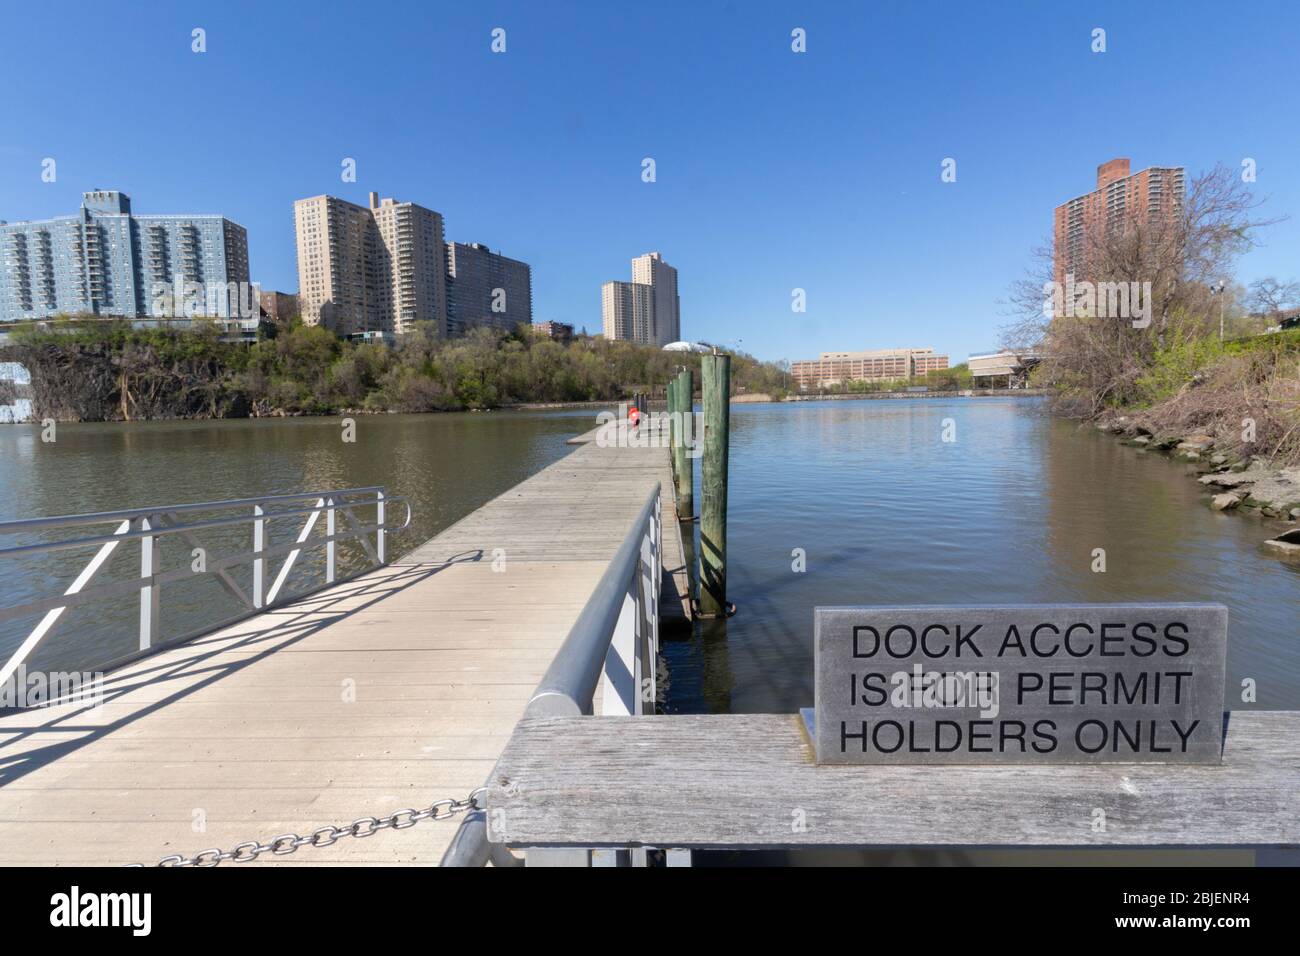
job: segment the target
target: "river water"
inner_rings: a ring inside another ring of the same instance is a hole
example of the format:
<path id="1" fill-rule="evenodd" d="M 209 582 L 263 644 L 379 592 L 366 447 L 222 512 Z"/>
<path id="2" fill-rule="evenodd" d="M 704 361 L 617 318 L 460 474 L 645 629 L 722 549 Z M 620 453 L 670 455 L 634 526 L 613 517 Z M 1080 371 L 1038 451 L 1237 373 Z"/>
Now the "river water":
<path id="1" fill-rule="evenodd" d="M 1230 607 L 1228 706 L 1238 708 L 1241 680 L 1254 678 L 1261 708 L 1300 708 L 1300 570 L 1268 556 L 1258 545 L 1281 524 L 1211 512 L 1189 466 L 1118 444 L 1114 439 L 1047 416 L 1035 398 L 842 401 L 733 406 L 729 529 L 729 597 L 740 606 L 736 617 L 664 645 L 669 677 L 665 709 L 671 712 L 789 712 L 812 703 L 811 625 L 815 605 L 1037 602 L 1221 601 Z M 60 425 L 54 442 L 42 442 L 39 426 L 0 426 L 0 520 L 369 485 L 411 497 L 415 520 L 393 552 L 413 547 L 570 450 L 564 440 L 594 425 L 592 410 L 358 417 L 355 443 L 343 442 L 339 419 Z M 31 667 L 94 669 L 134 650 L 134 607 L 118 614 L 78 611 L 32 658 Z M 0 558 L 6 606 L 57 593 L 88 559 L 85 550 L 23 561 Z M 205 591 L 169 595 L 167 627 L 198 620 L 227 596 L 211 582 Z M 0 661 L 30 631 L 34 618 L 0 625 Z M 130 546 L 104 570 L 108 581 L 138 574 L 138 548 Z M 163 557 L 169 568 L 188 560 L 188 549 L 166 544 Z M 1097 548 L 1105 550 L 1105 573 L 1092 571 Z M 806 571 L 793 571 L 796 548 L 803 551 Z"/>
<path id="2" fill-rule="evenodd" d="M 1229 607 L 1227 708 L 1300 709 L 1300 566 L 1280 562 L 1259 547 L 1286 524 L 1211 511 L 1192 466 L 1125 446 L 1089 427 L 1052 418 L 1039 398 L 956 398 L 738 405 L 732 406 L 728 532 L 728 596 L 739 608 L 727 622 L 698 625 L 693 639 L 667 645 L 670 712 L 789 712 L 812 704 L 812 618 L 815 605 L 1142 602 L 1221 602 Z M 1257 703 L 1243 704 L 1240 690 L 1246 677 L 1256 681 Z M 1094 571 L 1094 549 L 1104 549 L 1105 572 Z M 793 570 L 801 548 L 806 571 Z"/>

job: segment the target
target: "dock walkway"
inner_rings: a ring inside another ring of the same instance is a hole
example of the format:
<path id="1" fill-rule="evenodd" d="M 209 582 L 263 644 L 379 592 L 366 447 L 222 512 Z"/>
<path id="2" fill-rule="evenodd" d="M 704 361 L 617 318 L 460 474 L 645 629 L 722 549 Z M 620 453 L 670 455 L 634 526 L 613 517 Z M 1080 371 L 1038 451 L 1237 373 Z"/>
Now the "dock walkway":
<path id="1" fill-rule="evenodd" d="M 168 648 L 107 675 L 105 701 L 96 711 L 70 705 L 0 716 L 0 864 L 119 865 L 296 833 L 465 795 L 484 783 L 538 683 L 657 480 L 662 484 L 665 517 L 673 513 L 669 455 L 665 448 L 599 447 L 590 433 L 574 452 L 491 501 L 387 567 L 184 644 Z M 457 822 L 429 822 L 272 860 L 286 865 L 437 864 Z M 685 573 L 676 521 L 664 527 L 664 619 L 684 616 Z"/>

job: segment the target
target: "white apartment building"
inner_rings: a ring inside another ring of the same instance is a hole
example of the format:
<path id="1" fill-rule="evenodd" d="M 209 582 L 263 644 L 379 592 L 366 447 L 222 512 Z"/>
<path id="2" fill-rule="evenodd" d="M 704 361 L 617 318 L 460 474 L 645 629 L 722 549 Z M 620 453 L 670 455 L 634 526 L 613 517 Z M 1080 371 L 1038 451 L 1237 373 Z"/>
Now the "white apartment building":
<path id="1" fill-rule="evenodd" d="M 659 252 L 651 252 L 632 259 L 632 282 L 613 281 L 602 284 L 602 315 L 605 337 L 661 346 L 680 340 L 680 301 L 678 291 L 677 269 L 666 263 Z"/>
<path id="2" fill-rule="evenodd" d="M 632 282 L 649 285 L 653 288 L 653 315 L 654 343 L 662 346 L 680 340 L 680 302 L 678 293 L 677 270 L 665 262 L 659 252 L 651 252 L 632 259 Z"/>
<path id="3" fill-rule="evenodd" d="M 651 343 L 655 341 L 652 335 L 654 317 L 653 290 L 651 286 L 634 282 L 610 281 L 602 284 L 602 305 L 603 331 L 605 339 Z"/>
<path id="4" fill-rule="evenodd" d="M 417 321 L 432 321 L 442 337 L 448 333 L 443 223 L 441 214 L 410 202 L 398 202 L 371 192 L 368 208 L 326 195 L 295 201 L 300 310 L 304 323 L 324 325 L 342 336 L 373 332 L 403 334 Z"/>

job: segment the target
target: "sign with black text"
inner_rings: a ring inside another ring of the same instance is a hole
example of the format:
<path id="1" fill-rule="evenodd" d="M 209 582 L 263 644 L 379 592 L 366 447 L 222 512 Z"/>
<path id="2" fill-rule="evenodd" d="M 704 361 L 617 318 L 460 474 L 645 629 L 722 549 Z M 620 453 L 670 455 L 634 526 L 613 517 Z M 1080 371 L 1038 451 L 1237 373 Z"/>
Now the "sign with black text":
<path id="1" fill-rule="evenodd" d="M 1221 759 L 1227 623 L 1227 608 L 1218 604 L 1169 604 L 1165 605 L 1059 605 L 945 607 L 819 607 L 815 609 L 815 712 L 810 724 L 819 764 L 1119 763 L 1218 763 Z"/>

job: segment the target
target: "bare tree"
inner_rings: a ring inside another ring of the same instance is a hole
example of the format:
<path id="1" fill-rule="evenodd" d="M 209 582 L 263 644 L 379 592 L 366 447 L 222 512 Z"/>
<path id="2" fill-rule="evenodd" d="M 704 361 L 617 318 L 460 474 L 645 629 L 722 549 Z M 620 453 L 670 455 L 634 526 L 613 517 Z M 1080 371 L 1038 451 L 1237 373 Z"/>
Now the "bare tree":
<path id="1" fill-rule="evenodd" d="M 1028 276 L 1012 284 L 1007 303 L 1014 321 L 1004 330 L 1004 343 L 1012 348 L 1041 343 L 1048 352 L 1038 374 L 1078 414 L 1092 417 L 1108 406 L 1128 403 L 1138 398 L 1138 382 L 1160 348 L 1217 329 L 1218 308 L 1209 288 L 1229 275 L 1236 258 L 1256 244 L 1256 230 L 1280 220 L 1258 218 L 1255 212 L 1261 203 L 1242 183 L 1234 169 L 1221 165 L 1193 179 L 1184 196 L 1166 194 L 1142 209 L 1132 203 L 1121 212 L 1095 215 L 1087 224 L 1071 259 L 1075 282 L 1120 283 L 1141 291 L 1132 311 L 1149 312 L 1149 325 L 1078 309 L 1051 308 L 1053 283 L 1062 281 L 1054 271 L 1051 244 L 1034 250 Z"/>
<path id="2" fill-rule="evenodd" d="M 1293 280 L 1283 282 L 1271 276 L 1256 280 L 1249 287 L 1249 301 L 1251 306 L 1261 313 L 1270 318 L 1277 316 L 1300 303 L 1300 283 Z"/>

